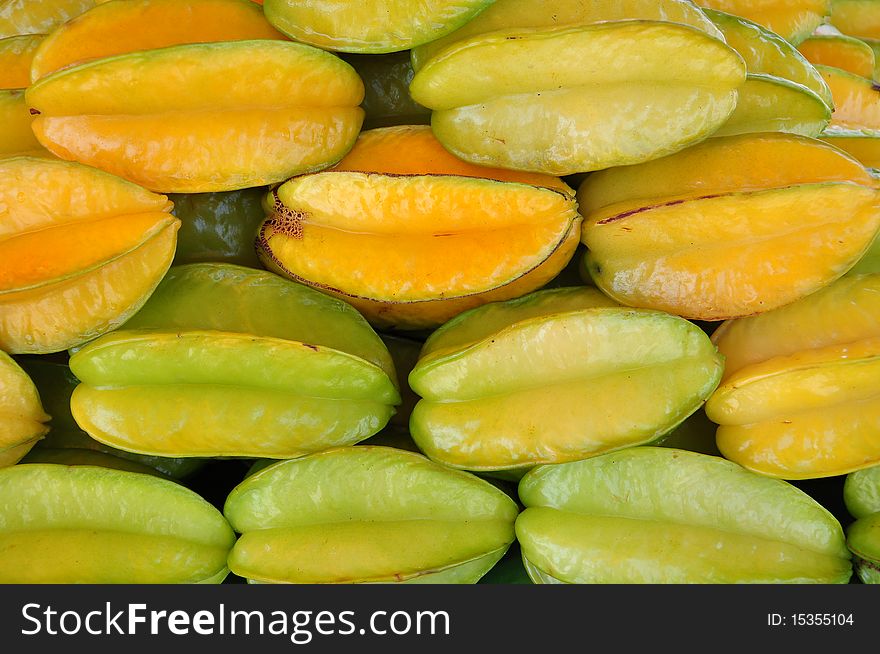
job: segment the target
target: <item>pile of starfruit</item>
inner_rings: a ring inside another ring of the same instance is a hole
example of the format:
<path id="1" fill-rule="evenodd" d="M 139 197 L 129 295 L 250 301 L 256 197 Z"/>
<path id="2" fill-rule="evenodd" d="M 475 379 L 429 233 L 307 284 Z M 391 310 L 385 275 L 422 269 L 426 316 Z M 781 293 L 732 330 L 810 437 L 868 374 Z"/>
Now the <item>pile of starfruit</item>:
<path id="1" fill-rule="evenodd" d="M 45 0 L 0 3 L 0 583 L 879 583 L 880 562 L 880 82 L 880 3 L 867 0 L 497 0 L 329 2 L 322 0 Z"/>

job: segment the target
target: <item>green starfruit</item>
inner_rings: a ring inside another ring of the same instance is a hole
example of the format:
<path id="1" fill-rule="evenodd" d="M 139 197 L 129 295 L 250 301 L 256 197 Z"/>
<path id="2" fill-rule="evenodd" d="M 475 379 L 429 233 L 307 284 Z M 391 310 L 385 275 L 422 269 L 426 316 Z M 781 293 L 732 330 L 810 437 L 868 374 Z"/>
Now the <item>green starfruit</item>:
<path id="1" fill-rule="evenodd" d="M 204 466 L 205 460 L 193 458 L 172 458 L 137 454 L 111 447 L 93 439 L 78 426 L 71 413 L 70 398 L 79 381 L 70 370 L 67 364 L 35 357 L 23 357 L 20 362 L 22 367 L 31 377 L 40 395 L 46 410 L 52 417 L 47 435 L 36 443 L 35 447 L 25 459 L 26 462 L 61 463 L 68 465 L 93 465 L 144 473 L 157 472 L 163 476 L 179 480 L 188 477 Z"/>
<path id="2" fill-rule="evenodd" d="M 0 583 L 219 583 L 228 575 L 226 559 L 236 537 L 219 511 L 195 493 L 174 482 L 148 475 L 89 466 L 70 466 L 54 464 L 21 464 L 0 470 Z"/>
<path id="3" fill-rule="evenodd" d="M 516 503 L 502 491 L 468 473 L 448 469 L 417 454 L 386 447 L 359 446 L 339 448 L 288 461 L 279 462 L 255 472 L 230 492 L 223 511 L 235 530 L 242 534 L 229 556 L 229 566 L 234 573 L 258 582 L 295 583 L 474 583 L 500 559 L 514 540 L 513 525 L 517 512 Z"/>
<path id="4" fill-rule="evenodd" d="M 81 382 L 71 397 L 71 410 L 76 422 L 95 439 L 119 449 L 160 456 L 223 456 L 291 458 L 335 446 L 353 444 L 378 432 L 388 421 L 400 400 L 392 361 L 382 341 L 354 308 L 335 298 L 270 273 L 228 264 L 193 264 L 172 268 L 144 308 L 121 329 L 92 342 L 71 356 L 70 368 Z"/>
<path id="5" fill-rule="evenodd" d="M 844 499 L 847 509 L 856 521 L 849 525 L 846 532 L 847 538 L 847 545 L 854 556 L 854 568 L 860 580 L 867 584 L 880 584 L 880 466 L 874 466 L 848 474 L 844 484 Z"/>
<path id="6" fill-rule="evenodd" d="M 539 464 L 576 460 L 613 450 L 654 441 L 666 434 L 701 406 L 720 381 L 723 360 L 704 332 L 691 322 L 665 313 L 620 307 L 597 290 L 581 287 L 540 291 L 509 302 L 491 303 L 464 313 L 445 324 L 428 339 L 408 382 L 421 397 L 410 419 L 411 434 L 421 450 L 431 458 L 452 467 L 478 471 L 522 469 Z"/>
<path id="7" fill-rule="evenodd" d="M 840 523 L 819 503 L 787 482 L 757 475 L 721 458 L 681 450 L 651 447 L 637 447 L 581 461 L 535 468 L 520 481 L 519 496 L 526 508 L 517 519 L 516 530 L 528 572 L 536 583 L 847 583 L 851 575 L 851 564 Z"/>

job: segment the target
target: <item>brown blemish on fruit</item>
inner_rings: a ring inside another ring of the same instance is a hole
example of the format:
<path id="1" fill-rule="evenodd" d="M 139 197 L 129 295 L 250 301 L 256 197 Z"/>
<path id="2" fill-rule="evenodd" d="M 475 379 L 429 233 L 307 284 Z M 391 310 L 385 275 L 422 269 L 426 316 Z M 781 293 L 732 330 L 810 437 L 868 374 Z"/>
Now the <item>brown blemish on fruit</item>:
<path id="1" fill-rule="evenodd" d="M 266 223 L 267 226 L 271 226 L 274 231 L 285 235 L 300 241 L 303 237 L 303 222 L 307 215 L 305 212 L 296 211 L 285 206 L 278 196 L 277 192 L 273 190 L 273 209 Z"/>
<path id="2" fill-rule="evenodd" d="M 859 566 L 868 568 L 878 572 L 880 572 L 880 564 L 876 563 L 860 557 L 856 557 L 856 562 Z"/>
<path id="3" fill-rule="evenodd" d="M 643 212 L 659 208 L 668 207 L 682 204 L 686 202 L 703 200 L 726 196 L 727 195 L 733 195 L 729 193 L 721 193 L 716 194 L 680 199 L 658 204 L 641 207 L 597 221 L 595 225 L 602 225 L 617 221 L 637 214 Z"/>

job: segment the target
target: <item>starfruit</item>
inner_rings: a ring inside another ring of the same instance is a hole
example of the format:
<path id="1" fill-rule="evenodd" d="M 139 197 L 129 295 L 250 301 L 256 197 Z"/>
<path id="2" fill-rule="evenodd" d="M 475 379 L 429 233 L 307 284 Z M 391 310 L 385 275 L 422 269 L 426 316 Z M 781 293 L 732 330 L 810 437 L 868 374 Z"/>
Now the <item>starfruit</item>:
<path id="1" fill-rule="evenodd" d="M 873 83 L 871 79 L 850 73 L 842 69 L 820 65 L 816 67 L 825 79 L 829 86 L 835 99 L 835 110 L 832 121 L 831 126 L 854 130 L 880 130 L 880 91 Z"/>
<path id="2" fill-rule="evenodd" d="M 832 0 L 788 0 L 781 2 L 774 0 L 697 0 L 697 4 L 706 8 L 714 9 L 741 16 L 761 25 L 778 34 L 793 44 L 797 44 L 809 37 L 817 27 L 821 25 L 826 17 L 832 14 Z"/>
<path id="3" fill-rule="evenodd" d="M 46 158 L 17 157 L 0 160 L 0 302 L 0 347 L 10 353 L 43 353 L 60 351 L 81 344 L 119 326 L 145 302 L 171 264 L 179 221 L 169 213 L 171 205 L 164 195 L 158 195 L 117 177 L 91 167 Z"/>
<path id="4" fill-rule="evenodd" d="M 858 519 L 847 528 L 847 543 L 855 559 L 854 567 L 859 578 L 865 584 L 880 584 L 880 510 L 868 516 Z"/>
<path id="5" fill-rule="evenodd" d="M 659 439 L 695 411 L 715 388 L 721 376 L 722 360 L 704 332 L 690 322 L 665 313 L 619 307 L 595 289 L 580 287 L 540 291 L 512 301 L 490 304 L 464 313 L 434 332 L 426 342 L 419 361 L 409 378 L 410 385 L 422 398 L 414 409 L 410 423 L 412 436 L 422 451 L 436 461 L 452 467 L 480 471 L 525 468 L 539 464 L 570 461 Z"/>
<path id="6" fill-rule="evenodd" d="M 184 44 L 259 39 L 285 39 L 282 35 L 267 22 L 260 8 L 247 0 L 121 0 L 97 5 L 77 18 L 55 29 L 43 42 L 35 54 L 30 72 L 31 81 L 36 81 L 55 71 L 92 60 L 127 53 Z"/>
<path id="7" fill-rule="evenodd" d="M 492 4 L 493 0 L 435 0 L 428 2 L 413 0 L 396 0 L 392 2 L 338 2 L 334 0 L 266 0 L 263 4 L 267 19 L 280 30 L 292 38 L 328 50 L 361 53 L 383 53 L 401 51 L 439 38 L 461 26 Z"/>
<path id="8" fill-rule="evenodd" d="M 34 117 L 30 114 L 25 99 L 23 90 L 6 89 L 0 91 L 0 159 L 18 156 L 40 156 L 49 155 L 36 138 L 31 127 Z"/>
<path id="9" fill-rule="evenodd" d="M 743 18 L 712 10 L 705 11 L 721 31 L 727 43 L 743 57 L 748 71 L 746 82 L 738 91 L 736 108 L 728 121 L 712 135 L 722 136 L 754 132 L 779 131 L 817 137 L 831 120 L 833 104 L 831 91 L 816 69 L 790 43 L 771 31 Z"/>
<path id="10" fill-rule="evenodd" d="M 46 34 L 58 26 L 107 0 L 6 0 L 0 7 L 0 38 L 11 36 L 29 34 Z"/>
<path id="11" fill-rule="evenodd" d="M 552 7 L 536 0 L 499 0 L 460 30 L 414 54 L 416 73 L 409 89 L 414 100 L 434 111 L 431 124 L 438 139 L 454 154 L 472 163 L 564 175 L 641 162 L 675 152 L 710 135 L 727 120 L 735 108 L 738 88 L 746 81 L 746 67 L 741 57 L 727 45 L 710 20 L 691 3 L 680 0 L 639 0 L 554 3 Z"/>
<path id="12" fill-rule="evenodd" d="M 880 273 L 880 235 L 877 236 L 871 246 L 853 268 L 849 271 L 848 275 L 876 273 Z"/>
<path id="13" fill-rule="evenodd" d="M 195 493 L 173 482 L 149 475 L 88 466 L 70 466 L 55 464 L 22 464 L 0 470 L 0 583 L 220 583 L 227 575 L 226 558 L 236 538 L 219 511 Z"/>
<path id="14" fill-rule="evenodd" d="M 572 190 L 559 179 L 545 175 L 486 168 L 462 162 L 443 149 L 426 126 L 405 126 L 365 131 L 351 152 L 333 169 L 291 179 L 272 192 L 266 202 L 269 215 L 259 230 L 257 247 L 260 258 L 269 270 L 341 297 L 359 309 L 374 326 L 413 329 L 433 328 L 461 312 L 489 301 L 508 299 L 535 290 L 557 275 L 572 256 L 577 245 L 580 220 Z"/>
<path id="15" fill-rule="evenodd" d="M 165 479 L 170 478 L 157 469 L 132 459 L 123 458 L 99 450 L 85 449 L 70 447 L 55 448 L 51 447 L 34 447 L 20 460 L 20 464 L 54 464 L 68 466 L 86 466 L 103 468 L 147 475 Z"/>
<path id="16" fill-rule="evenodd" d="M 854 568 L 860 580 L 867 584 L 880 584 L 880 465 L 848 474 L 844 484 L 844 498 L 847 509 L 857 520 L 847 527 L 847 544 L 854 557 Z"/>
<path id="17" fill-rule="evenodd" d="M 880 466 L 874 466 L 848 474 L 845 479 L 843 490 L 843 496 L 846 508 L 853 517 L 860 518 L 880 511 Z"/>
<path id="18" fill-rule="evenodd" d="M 187 44 L 104 58 L 53 73 L 27 88 L 27 104 L 38 114 L 32 125 L 38 140 L 59 157 L 93 165 L 157 191 L 179 193 L 225 191 L 271 184 L 301 173 L 322 169 L 338 161 L 353 145 L 361 125 L 363 84 L 352 68 L 336 56 L 303 44 L 266 39 L 212 43 Z"/>
<path id="19" fill-rule="evenodd" d="M 50 430 L 45 423 L 51 418 L 45 412 L 37 389 L 27 373 L 5 352 L 0 351 L 0 467 L 16 464 L 33 446 L 40 439 Z"/>
<path id="20" fill-rule="evenodd" d="M 877 10 L 877 4 L 872 0 L 832 0 L 832 10 L 828 22 L 844 34 L 859 38 L 880 39 L 880 15 Z"/>
<path id="21" fill-rule="evenodd" d="M 835 107 L 831 122 L 823 134 L 823 139 L 849 153 L 870 168 L 880 168 L 880 91 L 871 79 L 850 73 L 839 68 L 817 65 L 817 68 L 828 83 L 834 97 Z"/>
<path id="22" fill-rule="evenodd" d="M 839 129 L 833 127 L 825 132 L 821 138 L 830 144 L 846 152 L 859 161 L 866 167 L 875 171 L 880 170 L 880 130 L 870 129 L 857 130 Z"/>
<path id="23" fill-rule="evenodd" d="M 671 0 L 594 0 L 587 2 L 580 0 L 556 0 L 549 12 L 546 3 L 533 0 L 497 0 L 475 18 L 450 34 L 412 49 L 411 56 L 413 67 L 416 72 L 424 66 L 427 61 L 453 45 L 477 35 L 509 29 L 571 27 L 605 20 L 647 20 L 666 21 L 690 26 L 720 38 L 721 34 L 701 10 L 688 1 Z"/>
<path id="24" fill-rule="evenodd" d="M 790 134 L 768 133 L 714 138 L 677 154 L 640 165 L 598 172 L 588 177 L 577 192 L 584 219 L 582 239 L 589 251 L 586 264 L 597 286 L 623 304 L 665 311 L 688 318 L 713 321 L 771 310 L 815 292 L 845 274 L 868 249 L 880 227 L 880 194 L 867 170 L 843 152 L 820 141 Z"/>
<path id="25" fill-rule="evenodd" d="M 30 72 L 33 55 L 45 36 L 34 34 L 26 34 L 12 37 L 0 38 L 0 89 L 25 89 L 30 83 Z"/>
<path id="26" fill-rule="evenodd" d="M 870 79 L 874 78 L 875 62 L 875 55 L 873 49 L 866 43 L 858 39 L 841 34 L 823 34 L 812 36 L 798 45 L 798 50 L 812 63 L 841 69 L 853 74 Z"/>
<path id="27" fill-rule="evenodd" d="M 258 227 L 265 217 L 262 205 L 262 199 L 266 192 L 265 188 L 260 187 L 227 192 L 188 194 L 175 194 L 168 197 L 174 204 L 173 213 L 182 221 L 173 265 L 204 262 L 226 262 L 256 268 L 262 268 L 254 246 Z"/>
<path id="28" fill-rule="evenodd" d="M 873 79 L 880 79 L 880 39 L 875 39 L 861 38 L 860 40 L 869 46 L 873 50 L 874 54 L 875 65 Z"/>
<path id="29" fill-rule="evenodd" d="M 880 464 L 880 320 L 880 274 L 847 276 L 827 288 L 771 312 L 726 322 L 713 335 L 713 340 L 727 360 L 722 383 L 706 404 L 707 415 L 718 424 L 717 444 L 724 457 L 763 475 L 788 479 L 804 479 L 839 475 Z"/>
<path id="30" fill-rule="evenodd" d="M 42 35 L 23 35 L 0 38 L 0 158 L 26 154 L 41 156 L 47 153 L 38 142 L 31 128 L 33 117 L 30 113 L 24 98 L 24 88 L 28 86 L 30 77 L 30 66 L 33 53 L 43 37 Z"/>
<path id="31" fill-rule="evenodd" d="M 283 583 L 474 583 L 502 557 L 514 539 L 513 526 L 518 510 L 515 502 L 503 492 L 471 474 L 445 468 L 420 455 L 391 448 L 361 446 L 335 449 L 294 460 L 280 462 L 256 472 L 231 491 L 223 510 L 233 528 L 242 534 L 229 556 L 230 570 L 253 581 Z"/>
<path id="32" fill-rule="evenodd" d="M 636 447 L 586 460 L 534 468 L 519 483 L 519 496 L 526 509 L 517 517 L 516 532 L 530 576 L 537 583 L 846 583 L 851 577 L 851 564 L 840 522 L 810 496 L 786 482 L 755 475 L 724 459 L 682 450 L 648 447 Z"/>
<path id="33" fill-rule="evenodd" d="M 378 432 L 388 421 L 400 399 L 388 350 L 359 313 L 342 301 L 270 273 L 228 264 L 192 264 L 172 268 L 144 307 L 121 328 L 78 350 L 70 359 L 71 370 L 82 383 L 72 392 L 71 409 L 75 421 L 94 439 L 123 450 L 166 457 L 215 456 L 290 458 L 339 445 L 353 444 Z"/>
<path id="34" fill-rule="evenodd" d="M 136 472 L 148 472 L 176 479 L 188 477 L 204 466 L 204 460 L 192 458 L 168 458 L 136 454 L 110 447 L 93 439 L 77 425 L 70 411 L 70 398 L 79 381 L 72 373 L 66 363 L 46 360 L 42 357 L 22 357 L 19 363 L 24 371 L 29 375 L 37 389 L 45 410 L 52 418 L 48 432 L 27 455 L 26 462 L 63 463 L 67 465 L 97 465 Z"/>

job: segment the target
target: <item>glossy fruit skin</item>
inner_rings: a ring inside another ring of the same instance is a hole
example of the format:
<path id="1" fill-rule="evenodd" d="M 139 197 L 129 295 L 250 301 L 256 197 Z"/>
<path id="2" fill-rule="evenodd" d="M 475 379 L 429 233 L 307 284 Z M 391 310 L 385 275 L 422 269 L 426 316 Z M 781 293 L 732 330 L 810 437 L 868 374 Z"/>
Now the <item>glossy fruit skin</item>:
<path id="1" fill-rule="evenodd" d="M 773 32 L 745 18 L 706 8 L 706 13 L 723 33 L 726 42 L 744 58 L 748 71 L 746 83 L 738 90 L 737 107 L 728 122 L 716 132 L 716 137 L 751 132 L 778 131 L 798 134 L 817 138 L 830 120 L 833 107 L 832 93 L 821 76 L 810 63 L 792 44 Z"/>
<path id="2" fill-rule="evenodd" d="M 173 482 L 149 475 L 90 466 L 71 466 L 55 464 L 22 464 L 0 470 L 0 579 L 6 583 L 220 583 L 227 576 L 226 557 L 235 540 L 234 534 L 220 512 L 195 493 Z"/>
<path id="3" fill-rule="evenodd" d="M 786 482 L 764 478 L 720 458 L 680 450 L 649 447 L 636 447 L 577 462 L 535 468 L 520 481 L 519 494 L 526 509 L 517 519 L 516 531 L 530 575 L 536 583 L 844 583 L 851 577 L 850 559 L 839 522 L 817 502 Z"/>
<path id="4" fill-rule="evenodd" d="M 822 135 L 823 140 L 845 151 L 858 160 L 867 168 L 876 169 L 880 164 L 880 92 L 873 81 L 873 73 L 865 76 L 832 65 L 816 64 L 816 68 L 827 82 L 834 96 L 835 109 L 831 122 Z"/>
<path id="5" fill-rule="evenodd" d="M 71 369 L 82 382 L 71 396 L 71 411 L 78 424 L 96 440 L 127 451 L 166 457 L 232 456 L 290 458 L 334 446 L 358 442 L 381 430 L 400 401 L 390 357 L 382 342 L 355 310 L 340 301 L 268 273 L 229 264 L 192 264 L 172 269 L 157 290 L 157 295 L 123 328 L 80 349 L 71 357 Z"/>
<path id="6" fill-rule="evenodd" d="M 45 36 L 40 34 L 27 34 L 0 38 L 0 89 L 24 89 L 30 84 L 30 69 L 33 56 Z"/>
<path id="7" fill-rule="evenodd" d="M 35 82 L 53 72 L 93 60 L 137 51 L 150 50 L 183 44 L 258 39 L 272 39 L 285 40 L 284 36 L 272 28 L 265 19 L 260 10 L 247 0 L 188 0 L 184 3 L 173 0 L 127 0 L 123 2 L 102 3 L 55 30 L 44 40 L 35 54 L 28 82 Z"/>
<path id="8" fill-rule="evenodd" d="M 874 466 L 848 474 L 845 480 L 843 494 L 846 507 L 850 514 L 857 519 L 880 511 L 880 466 Z"/>
<path id="9" fill-rule="evenodd" d="M 0 120 L 2 120 L 3 128 L 0 132 L 0 158 L 6 158 L 25 155 L 30 156 L 37 156 L 50 155 L 39 142 L 34 135 L 31 127 L 33 117 L 28 110 L 24 95 L 24 91 L 19 89 L 0 90 Z"/>
<path id="10" fill-rule="evenodd" d="M 427 61 L 415 76 L 409 89 L 414 99 L 433 110 L 432 128 L 445 147 L 461 158 L 477 164 L 562 175 L 642 162 L 675 152 L 710 135 L 728 119 L 735 107 L 736 89 L 744 83 L 746 70 L 742 58 L 720 40 L 695 27 L 661 21 L 628 20 L 601 22 L 551 30 L 531 28 L 478 35 L 452 45 Z M 593 66 L 559 66 L 561 52 L 573 53 L 570 61 L 592 60 Z M 640 109 L 638 127 L 633 119 L 637 103 Z M 697 105 L 702 107 L 699 119 L 694 119 Z"/>
<path id="11" fill-rule="evenodd" d="M 643 35 L 662 32 L 664 25 L 676 24 L 698 41 L 701 34 L 711 38 L 700 49 L 700 58 L 713 51 L 711 40 L 724 38 L 710 20 L 691 3 L 674 0 L 647 2 L 643 0 L 581 2 L 564 0 L 554 4 L 552 13 L 543 2 L 532 0 L 512 0 L 493 4 L 473 20 L 446 37 L 412 50 L 412 60 L 416 75 L 410 90 L 416 99 L 435 110 L 431 125 L 444 145 L 460 157 L 476 163 L 563 175 L 638 161 L 683 147 L 687 132 L 708 127 L 685 123 L 670 127 L 680 117 L 688 115 L 688 104 L 700 104 L 700 116 L 717 128 L 734 109 L 725 93 L 670 93 L 662 85 L 663 71 L 644 74 L 643 78 L 659 82 L 641 93 L 637 104 L 643 112 L 638 133 L 628 132 L 630 98 L 598 86 L 580 94 L 576 85 L 567 90 L 557 67 L 560 60 L 580 61 L 573 48 L 589 45 L 592 39 L 607 39 L 595 54 L 582 57 L 593 62 L 592 68 L 577 67 L 576 76 L 601 71 L 601 79 L 587 79 L 588 86 L 607 81 L 617 68 L 614 62 L 600 63 L 598 59 L 619 49 L 622 56 L 649 44 L 650 38 L 623 48 L 613 38 L 616 26 L 624 41 L 628 23 L 635 32 L 637 22 L 644 28 Z M 502 55 L 504 35 L 509 40 L 529 39 L 539 51 L 527 55 L 521 66 L 508 61 L 501 71 L 490 53 L 494 47 Z M 456 93 L 463 87 L 488 96 L 494 89 L 496 96 L 479 104 L 453 108 L 445 92 Z M 663 134 L 658 122 L 644 114 L 644 98 L 648 93 L 656 105 L 649 108 L 664 116 L 662 124 L 674 133 Z M 472 61 L 457 67 L 442 62 L 481 48 L 489 50 Z M 497 95 L 499 82 L 508 92 L 523 91 L 523 95 Z M 480 82 L 464 84 L 459 80 L 479 77 L 484 68 L 488 69 Z M 736 85 L 743 83 L 745 70 L 736 66 Z M 552 50 L 554 42 L 569 54 L 562 59 Z M 657 61 L 665 58 L 655 52 L 642 61 Z M 608 116 L 608 121 L 591 123 L 591 116 Z M 547 68 L 546 76 L 530 74 L 536 68 Z M 544 80 L 554 80 L 546 89 L 539 88 Z M 523 79 L 517 79 L 517 71 L 524 71 Z M 704 74 L 711 65 L 704 61 Z M 625 152 L 618 147 L 626 141 Z M 586 132 L 593 138 L 584 141 Z M 572 45 L 560 45 L 568 39 Z"/>
<path id="12" fill-rule="evenodd" d="M 787 134 L 767 133 L 715 138 L 674 155 L 636 166 L 602 171 L 587 178 L 579 190 L 579 203 L 585 216 L 581 237 L 588 249 L 586 264 L 597 286 L 623 304 L 665 311 L 691 319 L 715 321 L 771 310 L 814 292 L 845 274 L 864 255 L 880 228 L 880 206 L 876 183 L 860 164 L 841 151 L 816 140 Z M 804 168 L 804 160 L 815 162 Z"/>
<path id="13" fill-rule="evenodd" d="M 847 131 L 868 131 L 880 129 L 880 91 L 873 84 L 871 79 L 862 77 L 837 68 L 821 65 L 815 66 L 826 81 L 834 97 L 835 110 L 827 134 L 833 137 L 838 130 L 845 135 Z"/>
<path id="14" fill-rule="evenodd" d="M 576 460 L 659 439 L 699 407 L 720 380 L 722 361 L 703 332 L 686 321 L 659 312 L 636 311 L 616 306 L 594 289 L 571 288 L 542 291 L 505 303 L 490 304 L 461 315 L 430 336 L 408 381 L 421 398 L 410 419 L 410 432 L 421 449 L 434 460 L 456 468 L 481 471 L 518 470 L 541 464 Z M 629 408 L 613 412 L 607 408 L 625 397 Z M 663 385 L 662 397 L 657 390 L 660 378 L 676 378 L 676 385 Z"/>
<path id="15" fill-rule="evenodd" d="M 377 328 L 407 330 L 431 329 L 469 308 L 534 290 L 555 277 L 573 255 L 580 218 L 569 187 L 553 176 L 477 166 L 457 159 L 443 148 L 426 126 L 399 126 L 365 131 L 349 154 L 333 169 L 290 179 L 267 196 L 264 204 L 268 215 L 260 227 L 257 242 L 258 254 L 266 267 L 280 275 L 314 287 L 352 303 Z"/>
<path id="16" fill-rule="evenodd" d="M 223 511 L 241 537 L 230 555 L 230 568 L 241 576 L 261 582 L 290 583 L 474 583 L 500 559 L 513 540 L 513 524 L 518 507 L 506 494 L 474 476 L 434 464 L 421 455 L 385 447 L 357 447 L 333 449 L 291 461 L 279 462 L 252 474 L 229 494 Z"/>
<path id="17" fill-rule="evenodd" d="M 28 34 L 46 34 L 56 27 L 107 0 L 40 0 L 40 2 L 19 1 L 7 2 L 0 16 L 0 38 L 17 35 Z"/>
<path id="18" fill-rule="evenodd" d="M 557 0 L 550 12 L 543 0 L 505 0 L 495 2 L 474 18 L 447 36 L 413 48 L 411 55 L 414 70 L 419 71 L 429 60 L 456 43 L 478 35 L 502 30 L 524 28 L 539 28 L 548 29 L 570 27 L 604 21 L 635 20 L 668 21 L 694 27 L 712 36 L 721 37 L 720 33 L 705 13 L 688 0 L 595 0 L 586 3 L 579 0 Z"/>
<path id="19" fill-rule="evenodd" d="M 759 0 L 699 0 L 698 5 L 741 16 L 762 25 L 796 45 L 810 36 L 815 28 L 821 24 L 824 18 L 832 14 L 832 0 L 796 0 L 792 2 L 778 3 Z"/>
<path id="20" fill-rule="evenodd" d="M 12 465 L 18 462 L 50 429 L 46 424 L 51 418 L 44 410 L 38 390 L 29 376 L 6 352 L 0 351 L 0 467 Z"/>
<path id="21" fill-rule="evenodd" d="M 880 584 L 880 511 L 864 517 L 857 520 L 847 528 L 847 544 L 853 554 L 855 570 L 862 583 L 871 584 Z"/>
<path id="22" fill-rule="evenodd" d="M 844 34 L 863 39 L 880 39 L 880 21 L 877 17 L 876 6 L 869 0 L 832 0 L 832 11 L 828 22 Z"/>
<path id="23" fill-rule="evenodd" d="M 880 131 L 868 130 L 855 130 L 834 129 L 825 131 L 822 140 L 844 151 L 862 163 L 865 167 L 874 171 L 880 170 Z M 866 269 L 861 272 L 874 272 Z M 869 256 L 867 252 L 863 259 Z"/>
<path id="24" fill-rule="evenodd" d="M 847 527 L 847 544 L 854 556 L 854 568 L 862 583 L 871 584 L 880 584 L 880 465 L 848 474 L 844 484 L 844 498 L 847 509 L 856 521 Z"/>
<path id="25" fill-rule="evenodd" d="M 254 270 L 231 264 L 200 263 L 173 267 L 164 278 L 153 301 L 144 307 L 125 326 L 133 329 L 158 330 L 169 328 L 182 331 L 187 329 L 234 332 L 254 332 L 281 339 L 297 336 L 304 342 L 346 352 L 371 363 L 383 371 L 396 383 L 394 365 L 390 355 L 379 337 L 356 310 L 346 303 L 262 270 Z M 215 310 L 218 305 L 229 309 L 220 313 Z"/>
<path id="26" fill-rule="evenodd" d="M 0 234 L 1 256 L 14 263 L 2 270 L 3 280 L 0 295 L 0 347 L 9 352 L 42 354 L 61 351 L 81 344 L 119 326 L 144 304 L 172 262 L 179 221 L 169 213 L 172 208 L 166 197 L 99 170 L 83 165 L 49 158 L 17 157 L 0 160 L 0 203 L 3 207 Z"/>
<path id="27" fill-rule="evenodd" d="M 32 125 L 39 141 L 57 156 L 96 166 L 154 190 L 178 193 L 227 191 L 276 183 L 295 175 L 325 168 L 339 160 L 354 143 L 363 120 L 363 84 L 352 68 L 336 56 L 306 45 L 285 41 L 263 39 L 255 40 L 188 44 L 103 58 L 51 74 L 29 87 L 25 95 L 30 107 L 39 114 Z M 238 146 L 244 142 L 258 142 L 262 146 L 257 151 Z M 130 79 L 136 69 L 138 84 L 131 86 Z"/>
<path id="28" fill-rule="evenodd" d="M 263 3 L 266 16 L 273 25 L 293 39 L 311 44 L 328 50 L 356 53 L 388 53 L 401 51 L 441 37 L 467 22 L 491 4 L 494 0 L 459 0 L 451 2 L 432 2 L 340 3 L 329 0 L 268 0 Z"/>
<path id="29" fill-rule="evenodd" d="M 71 465 L 75 462 L 79 465 L 100 465 L 138 472 L 152 471 L 164 477 L 178 480 L 190 477 L 205 465 L 205 460 L 190 458 L 171 458 L 140 455 L 113 448 L 93 439 L 79 427 L 71 414 L 70 400 L 75 387 L 80 383 L 67 364 L 35 357 L 21 357 L 20 364 L 32 379 L 39 393 L 47 413 L 52 416 L 48 432 L 29 454 L 28 462 L 63 463 Z"/>
<path id="30" fill-rule="evenodd" d="M 808 479 L 840 475 L 877 465 L 880 460 L 878 442 L 877 363 L 880 345 L 876 316 L 880 275 L 849 275 L 822 290 L 773 311 L 724 323 L 713 335 L 713 340 L 728 360 L 723 381 L 706 406 L 707 415 L 720 426 L 715 437 L 722 455 L 760 474 L 787 479 Z"/>
<path id="31" fill-rule="evenodd" d="M 798 45 L 799 51 L 810 61 L 815 64 L 837 67 L 853 74 L 868 78 L 873 78 L 876 64 L 876 58 L 873 50 L 868 44 L 861 40 L 843 35 L 815 35 Z"/>

